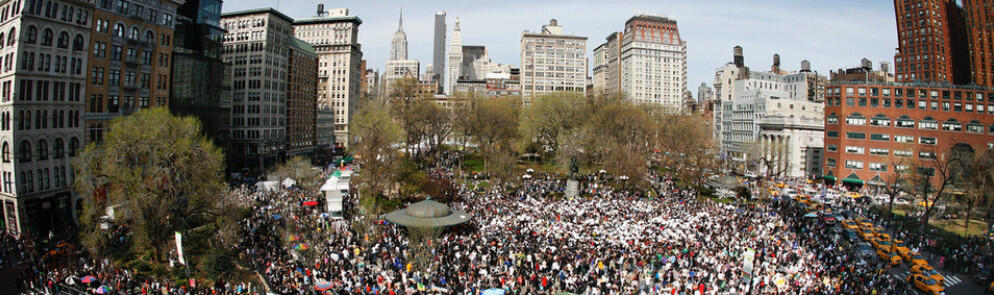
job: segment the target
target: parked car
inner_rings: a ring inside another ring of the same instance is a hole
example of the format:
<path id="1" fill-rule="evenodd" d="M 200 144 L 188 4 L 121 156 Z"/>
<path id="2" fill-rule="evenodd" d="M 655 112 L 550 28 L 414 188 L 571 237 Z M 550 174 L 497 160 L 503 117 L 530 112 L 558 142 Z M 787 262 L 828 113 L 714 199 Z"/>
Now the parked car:
<path id="1" fill-rule="evenodd" d="M 864 243 L 859 243 L 857 246 L 857 251 L 861 257 L 865 258 L 869 258 L 874 256 L 876 254 L 871 245 L 867 243 L 863 242 Z"/>

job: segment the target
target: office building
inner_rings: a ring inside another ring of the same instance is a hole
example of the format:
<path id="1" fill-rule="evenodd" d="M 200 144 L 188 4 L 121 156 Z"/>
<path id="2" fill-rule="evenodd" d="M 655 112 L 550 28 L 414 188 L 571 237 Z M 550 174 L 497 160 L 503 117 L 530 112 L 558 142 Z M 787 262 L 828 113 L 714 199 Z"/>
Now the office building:
<path id="1" fill-rule="evenodd" d="M 444 71 L 445 73 L 444 88 L 443 93 L 447 95 L 454 95 L 454 88 L 461 75 L 463 61 L 461 36 L 460 21 L 458 17 L 456 17 L 455 24 L 452 35 L 452 39 L 449 45 L 447 60 L 447 67 Z"/>
<path id="2" fill-rule="evenodd" d="M 994 5 L 988 0 L 962 0 L 965 23 L 965 28 L 967 31 L 969 43 L 968 51 L 971 62 L 970 66 L 972 81 L 977 84 L 989 87 L 994 87 Z"/>
<path id="3" fill-rule="evenodd" d="M 446 55 L 445 44 L 447 31 L 446 16 L 445 10 L 436 12 L 435 17 L 434 29 L 433 56 L 432 68 L 435 70 L 435 76 L 431 78 L 434 81 L 445 81 L 445 63 Z"/>
<path id="4" fill-rule="evenodd" d="M 342 147 L 348 147 L 349 124 L 361 105 L 360 96 L 363 70 L 361 46 L 358 42 L 358 30 L 363 21 L 355 16 L 350 16 L 348 9 L 342 8 L 325 11 L 323 5 L 319 3 L 316 15 L 313 18 L 294 20 L 294 33 L 296 37 L 312 45 L 319 57 L 318 82 L 318 107 L 330 106 L 335 113 L 335 146 Z M 406 50 L 406 39 L 402 44 Z"/>
<path id="5" fill-rule="evenodd" d="M 568 35 L 563 32 L 563 27 L 558 24 L 557 20 L 553 19 L 548 24 L 543 25 L 541 32 L 530 32 L 526 31 L 522 33 L 520 49 L 521 55 L 521 92 L 524 105 L 530 105 L 532 98 L 548 93 L 561 92 L 576 92 L 586 96 L 586 78 L 587 72 L 586 45 L 587 37 Z"/>
<path id="6" fill-rule="evenodd" d="M 109 126 L 111 120 L 117 116 L 130 114 L 141 108 L 160 107 L 167 107 L 169 102 L 173 39 L 177 8 L 185 2 L 180 0 L 139 2 L 125 1 L 96 1 L 91 28 L 91 39 L 90 46 L 94 49 L 88 63 L 90 68 L 86 90 L 87 100 L 86 127 L 88 141 L 100 141 Z"/>
<path id="7" fill-rule="evenodd" d="M 676 112 L 682 112 L 688 104 L 685 100 L 685 93 L 687 89 L 686 43 L 680 36 L 676 21 L 669 17 L 646 14 L 639 14 L 626 21 L 624 31 L 610 34 L 605 43 L 595 48 L 595 75 L 609 75 L 594 81 L 595 89 L 601 90 L 597 85 L 603 85 L 603 92 L 617 95 L 637 103 L 650 103 L 660 105 Z"/>
<path id="8" fill-rule="evenodd" d="M 970 80 L 969 55 L 962 9 L 952 0 L 894 0 L 898 35 L 898 45 L 895 61 L 897 82 L 944 82 L 958 84 L 967 84 Z"/>
<path id="9" fill-rule="evenodd" d="M 406 78 L 413 78 L 420 81 L 420 62 L 416 60 L 408 60 L 407 39 L 406 33 L 403 30 L 403 18 L 401 13 L 397 32 L 394 33 L 391 43 L 390 58 L 386 64 L 385 72 L 383 73 L 384 83 L 384 91 L 383 95 L 389 96 L 391 92 L 391 83 L 399 79 Z"/>
<path id="10" fill-rule="evenodd" d="M 84 145 L 84 90 L 89 64 L 91 28 L 95 18 L 93 4 L 81 1 L 58 1 L 48 1 L 50 9 L 45 9 L 41 1 L 2 1 L 0 9 L 5 12 L 0 18 L 0 52 L 2 63 L 0 79 L 0 145 L 2 149 L 0 200 L 2 207 L 4 230 L 11 235 L 28 234 L 33 237 L 45 237 L 49 232 L 60 233 L 74 222 L 83 202 L 73 195 L 72 185 L 74 180 L 72 162 Z"/>
<path id="11" fill-rule="evenodd" d="M 231 153 L 229 165 L 238 168 L 265 170 L 273 167 L 286 156 L 288 86 L 287 81 L 291 49 L 294 39 L 293 19 L 272 8 L 267 8 L 224 13 L 222 17 L 222 26 L 227 32 L 224 37 L 223 54 L 224 61 L 231 65 L 232 73 L 227 79 L 231 80 L 231 91 L 232 108 L 231 117 Z"/>
<path id="12" fill-rule="evenodd" d="M 220 26 L 220 15 L 222 0 L 187 0 L 177 11 L 172 60 L 172 76 L 170 90 L 169 109 L 173 114 L 196 117 L 201 123 L 202 130 L 213 142 L 227 154 L 230 132 L 229 128 L 231 103 L 230 98 L 225 96 L 225 66 L 221 54 L 224 31 Z"/>
<path id="13" fill-rule="evenodd" d="M 286 147 L 287 157 L 311 155 L 317 145 L 316 136 L 316 115 L 318 103 L 317 81 L 318 73 L 318 55 L 315 49 L 308 43 L 296 38 L 292 38 L 290 43 L 288 56 L 286 118 Z"/>

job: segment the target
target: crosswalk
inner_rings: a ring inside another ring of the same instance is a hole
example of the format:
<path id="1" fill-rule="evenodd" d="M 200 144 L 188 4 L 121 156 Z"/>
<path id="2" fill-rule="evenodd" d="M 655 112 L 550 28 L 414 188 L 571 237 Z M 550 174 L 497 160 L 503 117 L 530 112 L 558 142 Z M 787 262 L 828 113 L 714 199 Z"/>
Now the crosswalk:
<path id="1" fill-rule="evenodd" d="M 957 275 L 948 274 L 938 271 L 938 272 L 944 279 L 944 287 L 951 287 L 963 282 L 959 277 L 955 276 Z M 906 270 L 901 273 L 901 278 L 906 279 L 911 274 L 910 270 Z"/>

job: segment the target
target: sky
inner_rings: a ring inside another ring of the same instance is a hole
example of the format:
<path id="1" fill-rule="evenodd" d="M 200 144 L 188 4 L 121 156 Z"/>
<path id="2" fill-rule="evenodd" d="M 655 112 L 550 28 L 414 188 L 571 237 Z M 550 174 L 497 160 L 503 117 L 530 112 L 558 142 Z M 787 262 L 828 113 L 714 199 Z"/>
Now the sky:
<path id="1" fill-rule="evenodd" d="M 561 1 L 557 0 L 448 1 L 428 0 L 411 1 L 389 0 L 329 1 L 323 0 L 225 0 L 222 9 L 226 12 L 273 6 L 294 19 L 314 16 L 318 2 L 325 3 L 326 10 L 343 7 L 363 21 L 359 29 L 359 40 L 368 67 L 382 71 L 388 58 L 391 38 L 398 26 L 398 18 L 403 5 L 404 29 L 408 38 L 409 58 L 421 60 L 422 70 L 432 62 L 434 14 L 443 9 L 447 14 L 449 43 L 456 16 L 460 17 L 463 45 L 486 45 L 490 58 L 498 63 L 520 65 L 520 36 L 523 30 L 540 31 L 542 25 L 554 17 L 568 34 L 588 37 L 587 56 L 591 56 L 593 49 L 604 42 L 609 33 L 623 30 L 624 22 L 637 13 L 665 15 L 675 19 L 682 38 L 687 42 L 688 68 L 688 87 L 697 97 L 697 88 L 703 82 L 712 85 L 715 70 L 732 60 L 732 48 L 737 45 L 744 47 L 745 63 L 753 70 L 770 70 L 773 53 L 780 53 L 782 70 L 797 71 L 801 60 L 810 60 L 813 70 L 827 76 L 830 70 L 857 66 L 864 56 L 873 62 L 876 69 L 881 61 L 893 63 L 897 39 L 893 2 L 885 0 L 665 0 L 645 1 L 623 0 L 614 1 L 596 0 Z"/>

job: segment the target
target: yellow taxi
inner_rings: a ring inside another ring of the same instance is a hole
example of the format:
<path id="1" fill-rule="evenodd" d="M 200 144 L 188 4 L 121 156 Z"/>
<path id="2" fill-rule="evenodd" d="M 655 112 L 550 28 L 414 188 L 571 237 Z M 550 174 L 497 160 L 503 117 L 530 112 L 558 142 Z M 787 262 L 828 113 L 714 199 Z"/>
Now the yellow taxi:
<path id="1" fill-rule="evenodd" d="M 876 236 L 879 240 L 884 241 L 891 241 L 891 237 L 888 234 L 877 231 L 876 234 Z"/>
<path id="2" fill-rule="evenodd" d="M 864 220 L 858 220 L 857 218 L 857 223 L 859 227 L 861 230 L 868 229 L 872 229 L 873 227 L 874 226 L 870 223 Z"/>
<path id="3" fill-rule="evenodd" d="M 868 229 L 864 229 L 858 232 L 859 236 L 865 240 L 868 240 L 874 236 L 872 231 Z"/>
<path id="4" fill-rule="evenodd" d="M 885 241 L 878 239 L 880 238 L 876 238 L 870 241 L 870 242 L 875 248 L 876 249 L 882 249 L 888 251 L 892 251 L 891 247 L 891 243 L 889 241 Z"/>
<path id="5" fill-rule="evenodd" d="M 908 276 L 908 280 L 915 288 L 928 294 L 934 295 L 938 295 L 944 293 L 944 288 L 935 280 L 931 278 L 925 276 L 919 273 L 913 273 Z"/>
<path id="6" fill-rule="evenodd" d="M 910 259 L 910 255 L 911 251 L 909 247 L 901 240 L 896 240 L 896 239 L 892 241 L 892 242 L 894 246 L 894 251 L 896 251 L 902 258 L 906 260 Z"/>
<path id="7" fill-rule="evenodd" d="M 923 265 L 927 266 L 928 264 L 927 260 L 920 254 L 916 252 L 910 252 L 909 255 L 909 259 L 907 259 L 914 269 L 915 264 L 916 265 Z"/>
<path id="8" fill-rule="evenodd" d="M 854 231 L 858 230 L 859 226 L 853 221 L 849 220 L 845 220 L 841 222 L 843 227 L 846 229 L 854 230 Z"/>
<path id="9" fill-rule="evenodd" d="M 895 254 L 894 254 L 886 249 L 878 248 L 876 252 L 877 252 L 878 258 L 879 256 L 881 260 L 887 261 L 892 265 L 897 265 L 901 264 L 902 260 L 900 256 Z"/>
<path id="10" fill-rule="evenodd" d="M 930 266 L 926 265 L 915 265 L 911 267 L 911 272 L 921 274 L 926 277 L 931 278 L 937 281 L 940 285 L 944 284 L 945 277 L 938 273 L 935 269 Z"/>

